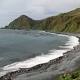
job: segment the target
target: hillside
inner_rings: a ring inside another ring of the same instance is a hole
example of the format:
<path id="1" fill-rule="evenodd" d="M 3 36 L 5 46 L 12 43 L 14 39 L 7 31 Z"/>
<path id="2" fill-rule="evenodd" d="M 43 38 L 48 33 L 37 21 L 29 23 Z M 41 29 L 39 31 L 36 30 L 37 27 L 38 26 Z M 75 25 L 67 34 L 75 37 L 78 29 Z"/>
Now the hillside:
<path id="1" fill-rule="evenodd" d="M 43 30 L 47 30 L 55 32 L 80 32 L 80 8 L 79 8 L 77 9 L 76 9 L 72 11 L 65 13 L 55 16 L 50 17 L 43 20 L 34 20 L 24 15 L 23 15 L 19 17 L 13 21 L 7 26 L 4 28 L 13 29 L 36 29 Z"/>

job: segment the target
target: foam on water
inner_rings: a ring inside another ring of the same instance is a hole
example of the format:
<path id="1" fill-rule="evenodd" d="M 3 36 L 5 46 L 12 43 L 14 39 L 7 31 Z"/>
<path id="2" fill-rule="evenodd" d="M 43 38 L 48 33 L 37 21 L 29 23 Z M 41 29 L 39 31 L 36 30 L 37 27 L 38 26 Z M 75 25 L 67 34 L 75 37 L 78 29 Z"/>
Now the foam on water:
<path id="1" fill-rule="evenodd" d="M 64 48 L 65 47 L 64 51 L 63 49 L 61 50 L 50 50 L 48 54 L 46 55 L 42 54 L 41 56 L 37 56 L 33 58 L 31 58 L 27 60 L 19 62 L 16 62 L 12 64 L 5 66 L 1 69 L 4 71 L 0 73 L 0 77 L 1 76 L 9 72 L 11 72 L 19 69 L 20 68 L 30 68 L 39 64 L 46 63 L 53 59 L 57 58 L 64 55 L 62 54 L 64 53 L 71 50 L 72 48 L 73 50 L 73 47 L 78 45 L 79 43 L 79 39 L 77 37 L 73 36 L 64 35 L 60 34 L 55 34 L 59 36 L 64 36 L 69 38 L 69 39 L 65 45 L 64 47 L 62 46 L 59 47 L 63 47 Z M 54 34 L 56 33 L 44 32 L 47 33 Z"/>
<path id="2" fill-rule="evenodd" d="M 67 52 L 67 50 L 66 50 L 54 50 L 56 51 L 51 51 L 49 54 L 45 55 L 38 56 L 34 58 L 29 59 L 25 61 L 14 63 L 10 65 L 5 66 L 3 69 L 4 70 L 12 70 L 22 68 L 30 68 L 39 64 L 45 63 L 50 61 L 51 60 L 64 55 L 62 53 Z"/>

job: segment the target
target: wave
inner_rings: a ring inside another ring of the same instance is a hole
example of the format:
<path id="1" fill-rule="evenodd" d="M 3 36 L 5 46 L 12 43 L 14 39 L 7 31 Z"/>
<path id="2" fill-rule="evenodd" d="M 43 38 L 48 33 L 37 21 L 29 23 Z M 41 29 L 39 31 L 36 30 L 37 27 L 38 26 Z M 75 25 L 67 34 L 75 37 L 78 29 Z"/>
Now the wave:
<path id="1" fill-rule="evenodd" d="M 71 50 L 72 49 L 76 46 L 79 45 L 79 38 L 75 37 L 76 36 L 71 36 L 67 35 L 59 34 L 47 32 L 44 33 L 54 34 L 60 36 L 64 36 L 68 38 L 69 39 L 65 45 L 66 46 L 59 46 L 62 48 L 66 48 L 64 49 L 60 50 L 62 49 L 58 50 L 50 50 L 48 54 L 45 55 L 43 54 L 39 56 L 37 56 L 33 58 L 31 58 L 27 60 L 19 62 L 16 62 L 9 65 L 3 67 L 2 70 L 4 71 L 0 72 L 0 76 L 7 74 L 6 73 L 18 70 L 21 68 L 30 68 L 37 65 L 49 62 L 51 60 L 57 58 L 64 55 L 63 54 L 63 53 L 67 53 L 66 52 Z M 38 32 L 41 33 L 41 32 L 42 31 Z M 43 32 L 44 32 L 44 31 L 43 30 Z"/>

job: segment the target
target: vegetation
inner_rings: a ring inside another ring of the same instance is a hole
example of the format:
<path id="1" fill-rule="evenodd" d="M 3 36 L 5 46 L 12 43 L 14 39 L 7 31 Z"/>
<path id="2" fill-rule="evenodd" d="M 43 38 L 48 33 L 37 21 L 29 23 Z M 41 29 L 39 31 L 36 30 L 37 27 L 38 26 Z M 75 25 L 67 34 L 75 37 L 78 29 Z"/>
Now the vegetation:
<path id="1" fill-rule="evenodd" d="M 23 15 L 19 17 L 13 21 L 7 26 L 4 28 L 13 29 L 34 29 L 43 30 L 47 30 L 55 32 L 80 32 L 80 8 L 77 9 L 72 11 L 69 11 L 71 12 L 61 14 L 57 16 L 53 16 L 45 19 L 43 20 L 34 20 L 24 15 Z"/>
<path id="2" fill-rule="evenodd" d="M 62 75 L 61 74 L 57 80 L 80 80 L 80 69 L 77 70 L 71 73 L 66 73 Z"/>

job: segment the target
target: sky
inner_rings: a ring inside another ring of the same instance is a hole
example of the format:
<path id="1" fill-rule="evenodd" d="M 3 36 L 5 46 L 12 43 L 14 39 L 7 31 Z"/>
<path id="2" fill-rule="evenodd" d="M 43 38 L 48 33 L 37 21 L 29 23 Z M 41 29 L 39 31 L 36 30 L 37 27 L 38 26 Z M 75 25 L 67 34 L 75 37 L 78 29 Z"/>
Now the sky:
<path id="1" fill-rule="evenodd" d="M 21 15 L 26 15 L 36 20 L 42 19 L 47 17 L 57 15 L 57 14 L 67 12 L 74 9 L 79 8 L 80 8 L 80 0 L 0 0 L 0 27 L 3 27 L 7 25 L 16 18 L 20 16 Z"/>

